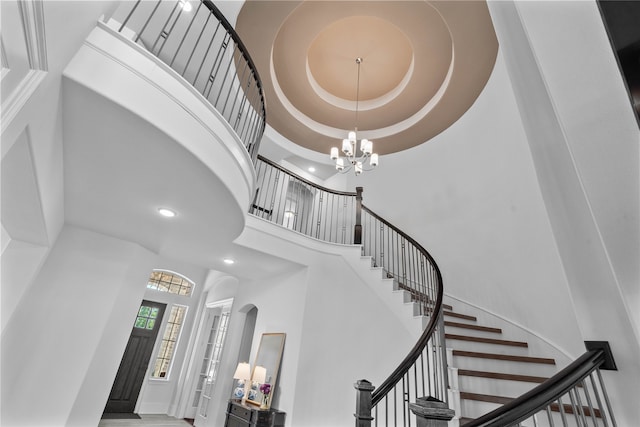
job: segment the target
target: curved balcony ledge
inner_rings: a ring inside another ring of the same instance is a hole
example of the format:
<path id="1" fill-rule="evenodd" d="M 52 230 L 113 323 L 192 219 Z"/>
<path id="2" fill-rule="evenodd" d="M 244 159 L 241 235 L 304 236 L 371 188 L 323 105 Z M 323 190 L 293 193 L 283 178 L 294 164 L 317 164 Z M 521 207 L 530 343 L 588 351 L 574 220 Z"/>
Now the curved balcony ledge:
<path id="1" fill-rule="evenodd" d="M 67 222 L 134 241 L 162 254 L 186 256 L 184 250 L 199 257 L 213 256 L 210 242 L 230 242 L 241 233 L 247 208 L 253 196 L 255 183 L 255 171 L 250 157 L 236 133 L 221 115 L 188 83 L 170 68 L 144 49 L 101 23 L 91 33 L 63 73 L 65 185 L 65 209 Z M 150 211 L 161 205 L 167 205 L 178 212 L 177 221 L 170 226 L 156 218 L 149 219 Z"/>

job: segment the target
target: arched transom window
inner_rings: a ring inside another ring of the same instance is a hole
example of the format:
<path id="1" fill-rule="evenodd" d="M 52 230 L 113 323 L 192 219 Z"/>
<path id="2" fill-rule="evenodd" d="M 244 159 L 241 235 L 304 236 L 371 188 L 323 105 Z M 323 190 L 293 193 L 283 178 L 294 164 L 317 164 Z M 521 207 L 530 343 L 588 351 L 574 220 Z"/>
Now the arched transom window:
<path id="1" fill-rule="evenodd" d="M 170 293 L 186 296 L 191 296 L 193 283 L 187 279 L 177 274 L 168 271 L 154 270 L 151 274 L 147 286 L 147 288 Z"/>

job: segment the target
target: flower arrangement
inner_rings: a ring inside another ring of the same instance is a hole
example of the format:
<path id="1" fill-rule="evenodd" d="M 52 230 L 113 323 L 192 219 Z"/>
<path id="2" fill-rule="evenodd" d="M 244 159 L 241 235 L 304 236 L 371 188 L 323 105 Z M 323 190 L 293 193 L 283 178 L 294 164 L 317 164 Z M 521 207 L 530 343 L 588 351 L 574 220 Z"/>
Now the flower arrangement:
<path id="1" fill-rule="evenodd" d="M 269 401 L 268 403 L 269 396 L 271 389 L 271 384 L 267 383 L 264 383 L 260 385 L 259 389 L 260 391 L 263 395 L 261 407 L 263 409 L 268 409 L 269 407 Z"/>

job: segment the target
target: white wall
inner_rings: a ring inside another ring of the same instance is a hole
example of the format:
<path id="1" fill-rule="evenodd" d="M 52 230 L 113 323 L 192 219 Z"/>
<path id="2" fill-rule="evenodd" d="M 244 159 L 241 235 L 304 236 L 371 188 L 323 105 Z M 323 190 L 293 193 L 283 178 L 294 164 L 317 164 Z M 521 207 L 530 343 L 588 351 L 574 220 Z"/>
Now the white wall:
<path id="1" fill-rule="evenodd" d="M 508 60 L 507 64 L 522 117 L 537 176 L 571 294 L 571 307 L 579 321 L 580 335 L 583 340 L 609 341 L 619 372 L 606 372 L 605 377 L 618 421 L 625 425 L 637 422 L 640 412 L 635 402 L 640 392 L 640 344 L 638 332 L 640 235 L 639 208 L 639 132 L 596 2 L 515 3 L 501 2 L 490 6 Z"/>
<path id="2" fill-rule="evenodd" d="M 11 240 L 2 257 L 2 324 L 4 328 L 23 294 L 39 270 L 64 223 L 63 191 L 62 140 L 63 134 L 60 103 L 61 71 L 78 48 L 101 14 L 108 14 L 114 9 L 115 1 L 94 1 L 90 2 L 55 2 L 55 7 L 45 1 L 43 7 L 46 41 L 40 40 L 29 45 L 21 37 L 7 38 L 3 27 L 5 48 L 11 52 L 8 77 L 14 74 L 24 75 L 22 68 L 27 62 L 27 48 L 44 54 L 47 58 L 45 70 L 40 70 L 41 78 L 30 82 L 20 78 L 20 84 L 7 87 L 3 78 L 2 109 L 2 170 L 18 160 L 7 154 L 18 144 L 28 147 L 29 160 L 20 164 L 20 168 L 32 171 L 33 185 L 26 187 L 3 174 L 2 187 L 2 205 L 16 209 L 35 206 L 21 204 L 27 198 L 37 204 L 35 209 L 22 214 L 31 220 L 18 223 L 7 223 L 7 211 L 3 210 L 2 224 Z M 3 14 L 12 27 L 21 25 L 15 1 L 3 1 L 1 5 Z M 27 232 L 33 238 L 33 230 L 40 230 L 37 241 L 25 237 Z"/>
<path id="3" fill-rule="evenodd" d="M 153 254 L 137 245 L 88 231 L 67 226 L 63 230 L 41 270 L 14 313 L 2 335 L 2 424 L 8 426 L 97 425 L 105 404 L 138 308 L 144 294 L 147 279 L 155 258 Z"/>
<path id="4" fill-rule="evenodd" d="M 376 170 L 351 179 L 353 187 L 360 185 L 364 186 L 363 203 L 413 237 L 432 254 L 442 273 L 446 293 L 499 315 L 541 335 L 568 354 L 580 355 L 583 348 L 575 316 L 565 308 L 572 305 L 565 277 L 540 192 L 515 98 L 509 81 L 503 52 L 499 52 L 493 72 L 484 90 L 469 111 L 451 127 L 427 143 L 400 153 L 384 156 Z"/>
<path id="5" fill-rule="evenodd" d="M 252 364 L 263 332 L 283 332 L 287 333 L 283 358 L 273 405 L 287 413 L 287 426 L 327 426 L 352 425 L 355 400 L 354 382 L 365 377 L 377 385 L 388 376 L 415 343 L 416 339 L 360 277 L 348 261 L 349 257 L 359 258 L 359 248 L 327 244 L 303 237 L 291 231 L 277 231 L 274 225 L 249 218 L 249 226 L 241 237 L 242 243 L 261 250 L 267 250 L 306 266 L 269 279 L 240 282 L 234 299 L 228 334 L 219 377 L 207 425 L 216 426 L 223 424 L 226 401 L 230 396 L 233 386 L 232 375 L 235 369 L 244 323 L 244 315 L 241 311 L 249 305 L 255 305 L 258 309 L 251 359 Z M 381 351 L 380 339 L 384 339 L 384 351 Z M 256 223 L 258 228 L 252 228 L 251 223 Z"/>

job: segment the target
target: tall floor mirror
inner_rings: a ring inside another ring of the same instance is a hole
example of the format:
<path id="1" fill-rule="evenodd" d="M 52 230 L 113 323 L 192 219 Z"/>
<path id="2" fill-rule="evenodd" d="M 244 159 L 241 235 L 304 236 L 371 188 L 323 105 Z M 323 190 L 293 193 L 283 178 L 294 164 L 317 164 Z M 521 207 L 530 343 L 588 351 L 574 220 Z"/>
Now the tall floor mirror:
<path id="1" fill-rule="evenodd" d="M 285 333 L 263 333 L 260 342 L 253 367 L 251 387 L 247 397 L 247 401 L 254 404 L 259 405 L 264 409 L 268 409 L 270 405 L 277 386 L 277 380 L 281 362 L 285 339 Z"/>

